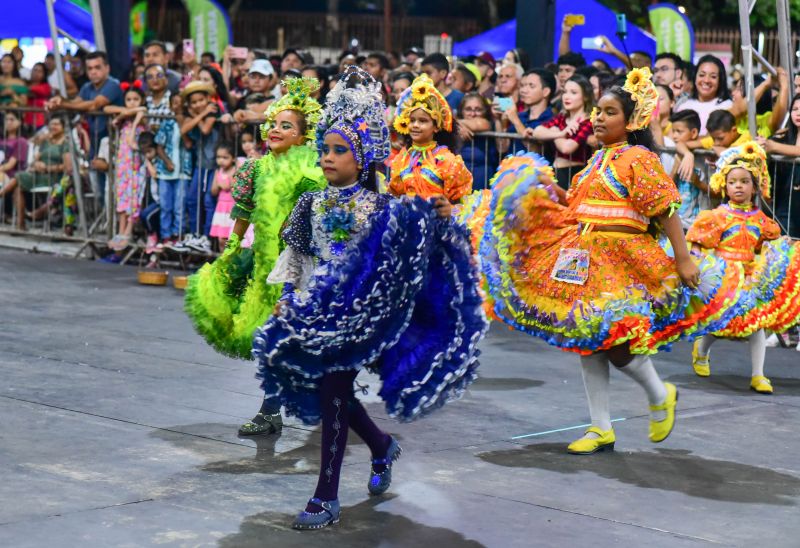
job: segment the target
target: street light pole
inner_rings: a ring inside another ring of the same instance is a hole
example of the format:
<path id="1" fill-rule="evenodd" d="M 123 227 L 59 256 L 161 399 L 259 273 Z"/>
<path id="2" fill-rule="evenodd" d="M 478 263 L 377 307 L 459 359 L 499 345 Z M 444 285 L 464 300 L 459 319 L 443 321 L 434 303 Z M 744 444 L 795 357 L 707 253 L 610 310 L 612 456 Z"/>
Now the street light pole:
<path id="1" fill-rule="evenodd" d="M 392 18 L 391 9 L 391 0 L 384 0 L 384 51 L 388 53 L 388 52 L 392 51 L 392 39 L 391 16 Z"/>

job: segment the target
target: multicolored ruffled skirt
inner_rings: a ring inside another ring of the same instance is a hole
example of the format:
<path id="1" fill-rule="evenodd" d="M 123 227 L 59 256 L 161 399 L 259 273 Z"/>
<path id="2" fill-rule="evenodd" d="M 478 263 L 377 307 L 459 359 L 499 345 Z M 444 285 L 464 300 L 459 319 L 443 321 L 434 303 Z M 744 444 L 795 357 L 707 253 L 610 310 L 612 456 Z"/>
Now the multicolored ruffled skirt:
<path id="1" fill-rule="evenodd" d="M 478 290 L 478 280 L 466 231 L 452 221 L 440 219 L 430 205 L 420 198 L 404 198 L 392 201 L 348 247 L 341 257 L 316 269 L 306 291 L 294 294 L 279 315 L 271 317 L 255 336 L 253 353 L 259 363 L 258 376 L 267 395 L 279 396 L 288 413 L 311 425 L 320 420 L 318 388 L 325 372 L 366 368 L 378 373 L 382 381 L 381 395 L 389 415 L 407 422 L 433 410 L 461 394 L 476 376 L 478 344 L 487 327 Z"/>
<path id="2" fill-rule="evenodd" d="M 748 273 L 743 293 L 739 301 L 739 313 L 722 328 L 714 333 L 717 337 L 744 338 L 761 329 L 765 329 L 778 333 L 785 331 L 800 321 L 800 249 L 797 242 L 782 238 L 763 243 L 761 252 L 754 261 L 745 267 Z"/>
<path id="3" fill-rule="evenodd" d="M 538 337 L 563 350 L 586 354 L 605 350 L 627 343 L 633 354 L 653 354 L 680 338 L 698 336 L 726 325 L 736 312 L 732 308 L 741 296 L 744 272 L 740 265 L 732 265 L 713 257 L 697 258 L 702 280 L 697 289 L 690 289 L 681 282 L 674 263 L 652 235 L 581 230 L 566 214 L 566 208 L 556 202 L 552 187 L 539 181 L 546 165 L 541 157 L 528 153 L 504 160 L 492 184 L 491 200 L 479 239 L 480 262 L 494 316 L 516 329 Z M 555 280 L 550 276 L 562 249 L 588 250 L 588 277 L 582 285 Z M 482 223 L 472 222 L 473 231 Z"/>

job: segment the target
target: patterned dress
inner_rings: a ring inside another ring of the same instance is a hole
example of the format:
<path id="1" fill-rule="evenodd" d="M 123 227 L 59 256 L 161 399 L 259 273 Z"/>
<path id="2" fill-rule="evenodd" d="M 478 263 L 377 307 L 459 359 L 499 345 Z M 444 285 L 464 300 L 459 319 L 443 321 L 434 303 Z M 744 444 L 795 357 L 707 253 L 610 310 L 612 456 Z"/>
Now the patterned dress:
<path id="1" fill-rule="evenodd" d="M 459 155 L 454 154 L 446 147 L 433 142 L 423 147 L 414 145 L 409 149 L 404 147 L 391 162 L 389 190 L 394 196 L 418 196 L 427 199 L 435 195 L 445 195 L 452 203 L 457 203 L 472 191 L 473 176 Z"/>
<path id="2" fill-rule="evenodd" d="M 141 159 L 138 151 L 130 147 L 129 140 L 136 142 L 143 129 L 140 125 L 134 126 L 133 121 L 127 120 L 119 131 L 119 143 L 115 159 L 115 177 L 117 204 L 117 212 L 128 214 L 132 220 L 137 219 L 140 214 L 145 185 L 145 181 L 140 178 Z"/>
<path id="3" fill-rule="evenodd" d="M 466 232 L 449 219 L 440 219 L 431 204 L 418 197 L 397 199 L 355 185 L 348 188 L 331 188 L 305 194 L 300 198 L 283 233 L 287 246 L 267 280 L 271 283 L 284 283 L 284 306 L 255 335 L 253 353 L 259 362 L 259 377 L 267 397 L 278 397 L 288 413 L 312 425 L 320 420 L 319 385 L 326 372 L 370 369 L 381 375 L 382 384 L 380 394 L 390 415 L 408 421 L 439 407 L 460 394 L 475 377 L 479 341 L 486 327 Z"/>
<path id="4" fill-rule="evenodd" d="M 492 211 L 480 245 L 482 269 L 487 278 L 494 314 L 511 326 L 541 338 L 562 349 L 587 354 L 629 342 L 633 354 L 651 354 L 683 335 L 701 334 L 727 320 L 727 307 L 741 292 L 742 271 L 727 268 L 724 262 L 709 258 L 700 263 L 701 284 L 695 291 L 683 285 L 673 261 L 649 232 L 651 218 L 674 212 L 681 202 L 674 184 L 664 171 L 657 155 L 642 147 L 624 144 L 600 149 L 585 168 L 574 177 L 567 195 L 568 207 L 555 203 L 552 192 L 529 168 L 500 169 L 492 189 Z M 595 230 L 610 225 L 630 227 L 639 233 Z M 526 156 L 517 156 L 512 161 L 522 163 Z"/>
<path id="5" fill-rule="evenodd" d="M 686 235 L 687 241 L 700 245 L 707 252 L 722 258 L 729 262 L 742 264 L 747 275 L 745 290 L 736 305 L 740 313 L 714 335 L 735 338 L 746 337 L 761 329 L 767 329 L 777 332 L 785 331 L 800 320 L 800 248 L 788 239 L 780 239 L 780 226 L 760 210 L 749 204 L 742 206 L 727 202 L 712 211 L 702 211 Z"/>

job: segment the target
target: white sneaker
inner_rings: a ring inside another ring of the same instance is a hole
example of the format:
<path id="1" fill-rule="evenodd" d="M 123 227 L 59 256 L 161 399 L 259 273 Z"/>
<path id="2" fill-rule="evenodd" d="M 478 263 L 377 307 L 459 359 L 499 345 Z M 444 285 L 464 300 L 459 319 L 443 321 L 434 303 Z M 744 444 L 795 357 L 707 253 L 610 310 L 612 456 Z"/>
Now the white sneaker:
<path id="1" fill-rule="evenodd" d="M 192 241 L 186 243 L 186 246 L 195 251 L 206 254 L 211 254 L 211 244 L 208 238 L 204 235 L 196 238 Z"/>
<path id="2" fill-rule="evenodd" d="M 778 335 L 774 333 L 773 333 L 766 339 L 765 343 L 767 347 L 778 347 L 780 343 L 779 343 Z"/>
<path id="3" fill-rule="evenodd" d="M 797 351 L 800 352 L 800 342 L 798 342 L 798 344 L 796 348 Z"/>
<path id="4" fill-rule="evenodd" d="M 182 241 L 170 244 L 165 247 L 177 253 L 188 253 L 191 249 L 190 245 L 195 239 L 194 235 L 190 234 L 187 234 Z"/>

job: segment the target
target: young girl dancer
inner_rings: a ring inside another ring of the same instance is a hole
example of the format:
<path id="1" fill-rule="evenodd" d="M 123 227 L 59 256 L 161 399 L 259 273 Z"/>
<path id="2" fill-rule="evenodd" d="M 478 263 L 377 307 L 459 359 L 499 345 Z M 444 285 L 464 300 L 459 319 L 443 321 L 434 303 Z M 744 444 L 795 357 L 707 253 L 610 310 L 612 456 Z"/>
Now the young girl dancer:
<path id="1" fill-rule="evenodd" d="M 224 252 L 218 260 L 204 266 L 189 281 L 186 294 L 185 308 L 197 331 L 220 353 L 244 359 L 251 359 L 253 332 L 265 322 L 282 293 L 282 285 L 266 282 L 281 249 L 280 230 L 300 195 L 304 192 L 323 188 L 325 184 L 314 143 L 321 107 L 310 95 L 320 84 L 312 78 L 293 78 L 286 82 L 287 93 L 269 106 L 261 135 L 269 143 L 270 153 L 262 158 L 249 160 L 236 172 L 231 191 L 234 203 L 231 214 L 235 222 Z M 242 436 L 278 432 L 282 425 L 279 403 L 265 399 L 258 414 L 238 430 Z M 241 248 L 241 241 L 251 223 L 255 226 L 255 239 L 250 249 Z"/>
<path id="2" fill-rule="evenodd" d="M 713 210 L 701 212 L 687 234 L 686 240 L 693 243 L 693 248 L 721 257 L 728 261 L 742 264 L 748 276 L 745 295 L 738 305 L 743 311 L 719 332 L 707 335 L 695 342 L 692 363 L 695 373 L 703 378 L 710 375 L 709 355 L 710 347 L 719 337 L 734 338 L 749 338 L 752 371 L 750 388 L 758 393 L 773 394 L 771 381 L 763 374 L 766 345 L 765 328 L 780 333 L 796 323 L 800 314 L 800 253 L 797 246 L 787 239 L 780 239 L 780 226 L 756 207 L 755 201 L 759 191 L 765 200 L 769 200 L 770 181 L 765 151 L 754 142 L 748 142 L 724 152 L 717 162 L 717 171 L 710 179 L 712 190 L 727 198 L 727 202 Z"/>
<path id="3" fill-rule="evenodd" d="M 505 322 L 562 349 L 579 353 L 592 423 L 585 435 L 568 446 L 570 454 L 589 454 L 614 447 L 615 437 L 609 413 L 609 362 L 643 387 L 650 405 L 649 439 L 661 443 L 672 432 L 678 395 L 675 386 L 660 379 L 648 355 L 686 333 L 704 329 L 722 313 L 742 283 L 738 270 L 726 275 L 725 263 L 707 259 L 698 267 L 690 257 L 679 218 L 673 213 L 679 207 L 679 194 L 653 151 L 648 125 L 658 97 L 646 68 L 630 72 L 624 87 L 612 88 L 602 96 L 593 120 L 596 136 L 603 146 L 574 178 L 568 193 L 552 184 L 552 170 L 533 164 L 499 175 L 493 186 L 492 227 L 484 236 L 495 240 L 481 247 L 483 268 L 489 282 L 495 313 Z M 648 230 L 652 220 L 658 220 L 675 249 L 675 259 L 668 257 Z M 562 205 L 551 201 L 556 193 Z"/>
<path id="4" fill-rule="evenodd" d="M 389 191 L 396 196 L 419 196 L 426 199 L 436 195 L 443 195 L 454 205 L 471 192 L 473 177 L 460 156 L 450 150 L 456 143 L 452 132 L 453 114 L 447 102 L 427 75 L 423 74 L 414 80 L 411 86 L 402 93 L 398 102 L 397 113 L 393 123 L 394 129 L 402 135 L 410 136 L 410 143 L 400 151 L 391 163 Z"/>
<path id="5" fill-rule="evenodd" d="M 381 395 L 390 414 L 406 421 L 437 408 L 461 392 L 474 379 L 478 342 L 485 329 L 466 233 L 449 219 L 451 205 L 443 195 L 426 202 L 419 197 L 396 200 L 377 192 L 374 165 L 389 155 L 388 131 L 383 118 L 380 84 L 358 68 L 350 66 L 330 93 L 319 132 L 322 166 L 329 185 L 325 190 L 303 194 L 291 215 L 284 236 L 287 244 L 268 280 L 286 282 L 285 292 L 272 317 L 255 336 L 254 353 L 259 360 L 259 377 L 266 394 L 278 396 L 289 413 L 312 425 L 322 420 L 321 464 L 316 491 L 294 523 L 295 529 L 318 529 L 339 521 L 338 484 L 349 428 L 366 442 L 373 456 L 367 489 L 373 495 L 383 494 L 390 485 L 392 464 L 402 453 L 398 441 L 378 428 L 352 393 L 357 372 L 365 366 L 380 373 L 382 381 Z"/>

